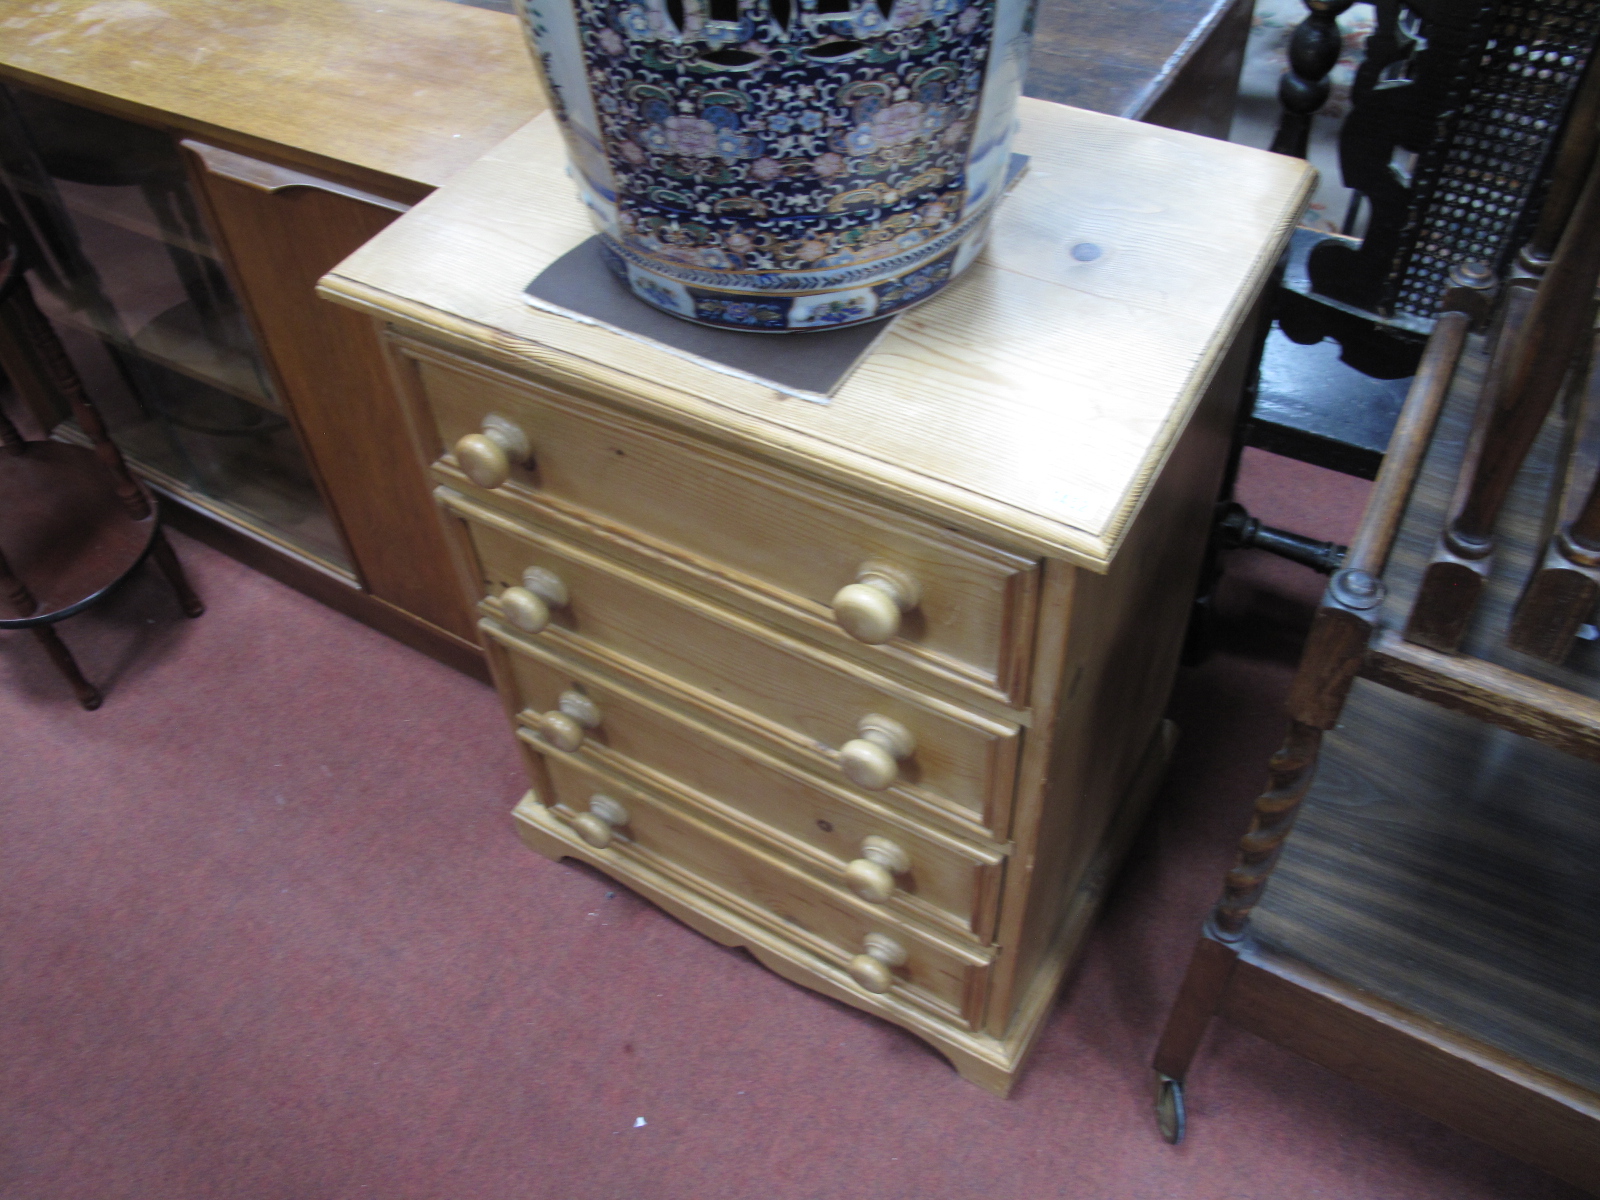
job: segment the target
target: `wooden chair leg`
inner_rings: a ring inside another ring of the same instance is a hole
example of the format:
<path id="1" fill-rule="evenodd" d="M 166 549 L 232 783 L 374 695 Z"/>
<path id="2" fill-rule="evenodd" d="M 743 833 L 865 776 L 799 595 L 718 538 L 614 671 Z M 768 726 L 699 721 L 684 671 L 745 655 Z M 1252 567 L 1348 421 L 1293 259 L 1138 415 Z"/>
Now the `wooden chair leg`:
<path id="1" fill-rule="evenodd" d="M 1600 160 L 1588 169 L 1587 179 L 1553 257 L 1530 300 L 1524 287 L 1514 288 L 1507 300 L 1505 326 L 1490 366 L 1449 517 L 1422 576 L 1404 632 L 1405 640 L 1445 653 L 1455 653 L 1463 641 L 1492 568 L 1496 523 L 1513 483 L 1592 330 L 1594 307 L 1592 299 L 1600 272 L 1600 240 L 1591 235 L 1600 222 Z"/>
<path id="2" fill-rule="evenodd" d="M 1168 1143 L 1182 1142 L 1185 1132 L 1184 1088 L 1187 1072 L 1213 1018 L 1224 1008 L 1252 911 L 1261 898 L 1315 774 L 1324 731 L 1334 729 L 1376 629 L 1384 594 L 1381 577 L 1475 315 L 1483 313 L 1488 272 L 1467 272 L 1458 268 L 1401 413 L 1363 519 L 1325 593 L 1288 698 L 1290 721 L 1284 741 L 1269 763 L 1267 786 L 1256 800 L 1252 821 L 1240 844 L 1220 897 L 1199 939 L 1152 1061 L 1158 1127 Z"/>
<path id="3" fill-rule="evenodd" d="M 158 530 L 152 543 L 150 553 L 156 565 L 172 587 L 186 616 L 196 618 L 205 612 L 204 604 L 189 584 L 181 564 L 162 531 Z"/>
<path id="4" fill-rule="evenodd" d="M 1515 608 L 1506 643 L 1514 649 L 1560 664 L 1572 650 L 1580 629 L 1600 600 L 1600 555 L 1587 551 L 1562 531 L 1550 539 L 1539 568 L 1535 571 Z"/>
<path id="5" fill-rule="evenodd" d="M 1255 813 L 1224 886 L 1224 892 L 1199 940 L 1152 1061 L 1155 1074 L 1157 1123 L 1164 1140 L 1176 1145 L 1185 1135 L 1184 1085 L 1187 1070 L 1225 994 L 1238 958 L 1237 943 L 1242 940 L 1249 914 L 1261 896 L 1314 774 L 1323 730 L 1294 719 L 1283 744 L 1270 762 L 1268 786 L 1256 801 Z M 1319 661 L 1338 651 L 1337 629 L 1321 619 L 1327 616 L 1326 600 L 1296 679 L 1327 677 Z"/>
<path id="6" fill-rule="evenodd" d="M 1600 602 L 1600 469 L 1596 469 L 1592 484 L 1575 517 L 1556 529 L 1513 614 L 1506 642 L 1513 648 L 1560 664 L 1570 652 L 1580 628 Z M 1600 461 L 1600 411 L 1583 422 L 1595 445 L 1586 449 L 1581 441 L 1573 457 Z M 1577 480 L 1569 478 L 1558 509 L 1565 518 L 1578 500 Z"/>
<path id="7" fill-rule="evenodd" d="M 1207 933 L 1201 935 L 1152 1062 L 1155 1074 L 1157 1123 L 1164 1140 L 1173 1144 L 1181 1143 L 1185 1132 L 1184 1089 L 1186 1074 L 1224 994 L 1238 956 L 1236 950 Z"/>
<path id="8" fill-rule="evenodd" d="M 79 701 L 86 710 L 92 711 L 101 707 L 103 696 L 83 675 L 70 651 L 56 633 L 51 625 L 32 626 L 32 633 L 43 646 L 57 668 L 71 685 Z"/>

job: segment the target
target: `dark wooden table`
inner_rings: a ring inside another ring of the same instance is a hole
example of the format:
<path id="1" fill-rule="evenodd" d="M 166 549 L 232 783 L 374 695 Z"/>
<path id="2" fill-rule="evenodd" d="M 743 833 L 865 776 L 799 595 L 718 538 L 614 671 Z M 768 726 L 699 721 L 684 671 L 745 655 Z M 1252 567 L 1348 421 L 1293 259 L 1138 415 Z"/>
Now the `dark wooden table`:
<path id="1" fill-rule="evenodd" d="M 1042 0 L 1025 93 L 1038 98 L 1224 139 L 1228 135 L 1253 7 L 1250 0 Z"/>
<path id="2" fill-rule="evenodd" d="M 1219 138 L 1227 138 L 1254 0 L 1042 0 L 1037 17 L 1034 46 L 1025 91 L 1029 96 Z M 512 0 L 453 0 L 470 6 L 512 12 Z"/>

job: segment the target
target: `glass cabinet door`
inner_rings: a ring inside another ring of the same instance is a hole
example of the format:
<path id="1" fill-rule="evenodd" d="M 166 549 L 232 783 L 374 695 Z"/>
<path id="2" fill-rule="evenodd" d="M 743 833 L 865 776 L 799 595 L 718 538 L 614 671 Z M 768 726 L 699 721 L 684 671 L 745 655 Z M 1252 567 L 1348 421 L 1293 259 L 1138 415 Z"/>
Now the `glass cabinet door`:
<path id="1" fill-rule="evenodd" d="M 21 245 L 36 299 L 55 325 L 118 445 L 140 473 L 199 506 L 348 574 L 351 566 L 202 221 L 177 142 L 162 132 L 13 87 L 0 85 L 0 216 Z M 38 415 L 50 425 L 68 418 L 64 412 Z"/>

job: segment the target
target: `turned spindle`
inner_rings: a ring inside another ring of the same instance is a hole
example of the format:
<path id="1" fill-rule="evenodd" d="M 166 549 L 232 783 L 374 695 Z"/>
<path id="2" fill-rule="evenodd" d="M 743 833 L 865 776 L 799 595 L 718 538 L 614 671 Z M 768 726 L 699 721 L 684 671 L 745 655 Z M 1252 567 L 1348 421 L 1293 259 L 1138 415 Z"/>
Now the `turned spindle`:
<path id="1" fill-rule="evenodd" d="M 1596 281 L 1600 274 L 1600 239 L 1592 233 L 1600 224 L 1600 163 L 1591 162 L 1586 180 L 1555 253 L 1531 297 L 1525 288 L 1510 289 L 1501 331 L 1448 520 L 1424 573 L 1404 631 L 1405 640 L 1447 653 L 1456 651 L 1462 643 L 1492 568 L 1497 521 L 1515 479 L 1566 380 L 1579 348 L 1588 342 Z"/>
<path id="2" fill-rule="evenodd" d="M 1284 111 L 1270 148 L 1272 152 L 1304 159 L 1307 155 L 1313 118 L 1326 102 L 1332 89 L 1328 77 L 1342 54 L 1343 36 L 1336 19 L 1353 5 L 1354 0 L 1303 0 L 1309 13 L 1291 35 L 1288 52 L 1289 69 L 1280 76 L 1278 96 Z"/>
<path id="3" fill-rule="evenodd" d="M 1600 601 L 1600 472 L 1598 472 L 1576 517 L 1557 530 L 1545 547 L 1544 555 L 1519 599 L 1507 633 L 1507 643 L 1511 648 L 1560 664 L 1570 653 L 1582 628 Z"/>

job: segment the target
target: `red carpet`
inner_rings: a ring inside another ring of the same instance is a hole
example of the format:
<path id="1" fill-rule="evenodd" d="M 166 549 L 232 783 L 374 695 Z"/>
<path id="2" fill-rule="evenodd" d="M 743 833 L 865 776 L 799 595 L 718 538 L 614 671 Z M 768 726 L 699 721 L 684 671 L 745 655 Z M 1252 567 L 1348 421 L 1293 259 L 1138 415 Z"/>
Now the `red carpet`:
<path id="1" fill-rule="evenodd" d="M 108 701 L 84 714 L 26 635 L 0 634 L 0 788 L 4 817 L 0 891 L 0 1195 L 7 1200 L 404 1200 L 507 1200 L 992 1197 L 1209 1200 L 1568 1198 L 1573 1190 L 1247 1035 L 1219 1029 L 1191 1079 L 1189 1142 L 1175 1150 L 1154 1133 L 1146 1061 L 1277 737 L 1296 633 L 1321 585 L 1308 571 L 1251 554 L 1235 555 L 1225 584 L 1223 650 L 1182 679 L 1173 709 L 1185 735 L 1163 797 L 1012 1100 L 1000 1101 L 963 1082 L 915 1038 L 792 985 L 702 938 L 583 867 L 547 863 L 518 846 L 507 812 L 524 788 L 496 698 L 484 688 L 186 539 L 174 539 L 211 611 L 188 623 L 158 580 L 142 576 L 102 610 L 61 627 Z M 1366 485 L 1253 454 L 1242 492 L 1256 513 L 1323 536 L 1347 536 Z"/>

